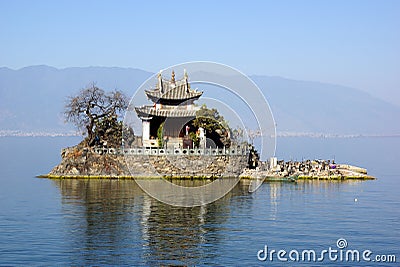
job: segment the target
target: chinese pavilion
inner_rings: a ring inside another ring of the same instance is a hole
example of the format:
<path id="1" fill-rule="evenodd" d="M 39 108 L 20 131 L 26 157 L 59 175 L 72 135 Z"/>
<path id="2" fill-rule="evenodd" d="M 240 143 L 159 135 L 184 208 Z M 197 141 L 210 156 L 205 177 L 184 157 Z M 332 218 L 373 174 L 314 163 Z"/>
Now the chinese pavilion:
<path id="1" fill-rule="evenodd" d="M 161 72 L 158 75 L 158 80 L 155 88 L 145 91 L 148 98 L 154 104 L 137 107 L 134 108 L 138 116 L 142 121 L 142 145 L 145 147 L 157 147 L 161 144 L 170 147 L 192 147 L 192 143 L 189 137 L 189 132 L 195 132 L 204 138 L 204 131 L 201 129 L 194 129 L 191 123 L 193 119 L 195 119 L 198 108 L 194 105 L 194 101 L 200 98 L 203 92 L 191 88 L 186 71 L 184 71 L 184 77 L 180 80 L 175 80 L 175 74 L 173 70 L 171 79 L 167 80 L 162 77 Z M 158 138 L 164 138 L 161 140 Z"/>

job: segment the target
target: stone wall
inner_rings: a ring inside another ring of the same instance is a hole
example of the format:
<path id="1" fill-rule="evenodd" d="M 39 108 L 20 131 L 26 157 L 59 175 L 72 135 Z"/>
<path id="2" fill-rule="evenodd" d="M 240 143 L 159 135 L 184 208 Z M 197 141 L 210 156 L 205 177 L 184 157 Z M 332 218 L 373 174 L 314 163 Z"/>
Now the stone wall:
<path id="1" fill-rule="evenodd" d="M 240 153 L 229 151 L 216 151 L 216 155 L 197 153 L 190 153 L 189 149 L 185 155 L 182 150 L 177 154 L 167 154 L 138 152 L 123 154 L 119 153 L 115 150 L 109 149 L 103 154 L 98 150 L 94 151 L 93 149 L 72 147 L 63 149 L 61 155 L 63 160 L 49 174 L 49 176 L 66 176 L 64 177 L 95 176 L 128 177 L 157 177 L 162 176 L 176 178 L 208 177 L 231 176 L 239 175 L 247 165 L 247 155 Z"/>

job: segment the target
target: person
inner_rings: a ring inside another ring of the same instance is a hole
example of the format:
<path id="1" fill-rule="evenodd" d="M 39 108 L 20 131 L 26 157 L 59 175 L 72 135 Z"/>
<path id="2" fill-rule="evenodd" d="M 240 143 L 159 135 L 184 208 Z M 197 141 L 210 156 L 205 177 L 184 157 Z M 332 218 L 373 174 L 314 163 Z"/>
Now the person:
<path id="1" fill-rule="evenodd" d="M 167 136 L 165 136 L 164 140 L 166 150 L 167 148 L 167 144 L 169 140 L 169 137 Z"/>
<path id="2" fill-rule="evenodd" d="M 100 139 L 98 135 L 96 135 L 95 138 L 94 142 L 97 147 L 100 143 Z"/>

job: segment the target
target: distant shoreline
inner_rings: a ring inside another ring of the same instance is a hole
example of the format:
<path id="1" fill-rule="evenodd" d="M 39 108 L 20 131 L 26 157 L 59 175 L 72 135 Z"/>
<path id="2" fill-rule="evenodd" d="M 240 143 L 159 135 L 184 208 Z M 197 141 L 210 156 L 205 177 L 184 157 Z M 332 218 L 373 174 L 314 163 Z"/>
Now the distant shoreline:
<path id="1" fill-rule="evenodd" d="M 80 137 L 83 135 L 82 134 L 75 132 L 66 132 L 46 131 L 42 131 L 38 132 L 34 131 L 28 131 L 8 130 L 0 130 L 0 138 L 3 137 Z"/>

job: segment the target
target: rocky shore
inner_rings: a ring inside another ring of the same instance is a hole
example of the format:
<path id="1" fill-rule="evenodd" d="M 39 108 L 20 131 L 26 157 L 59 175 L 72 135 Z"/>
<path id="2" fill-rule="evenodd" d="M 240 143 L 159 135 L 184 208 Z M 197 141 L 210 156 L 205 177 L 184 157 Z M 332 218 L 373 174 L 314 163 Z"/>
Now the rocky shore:
<path id="1" fill-rule="evenodd" d="M 262 162 L 261 166 L 256 170 L 252 170 L 246 169 L 241 175 L 242 178 L 250 179 L 264 177 L 266 181 L 281 180 L 289 179 L 293 180 L 302 179 L 333 180 L 344 180 L 348 179 L 369 180 L 377 179 L 376 178 L 368 174 L 366 169 L 359 167 L 346 164 L 338 164 L 334 161 L 326 160 L 307 160 L 299 162 L 300 161 L 277 161 L 271 160 L 268 162 Z"/>

